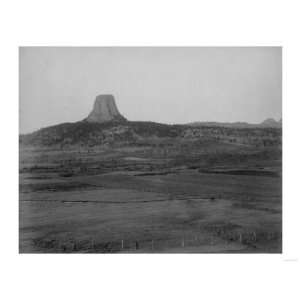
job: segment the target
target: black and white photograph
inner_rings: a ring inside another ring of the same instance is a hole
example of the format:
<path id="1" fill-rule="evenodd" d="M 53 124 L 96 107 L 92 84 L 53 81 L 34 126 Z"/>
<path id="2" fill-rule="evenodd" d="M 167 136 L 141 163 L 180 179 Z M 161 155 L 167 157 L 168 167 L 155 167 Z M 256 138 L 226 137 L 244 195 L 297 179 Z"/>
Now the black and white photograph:
<path id="1" fill-rule="evenodd" d="M 299 12 L 300 4 L 296 1 L 240 0 L 127 0 L 43 0 L 12 0 L 0 2 L 0 32 L 1 132 L 0 299 L 49 300 L 115 299 L 119 300 L 202 299 L 207 300 L 300 299 L 299 278 L 300 241 L 299 194 L 300 147 L 299 132 L 300 101 L 299 74 L 300 67 Z"/>
<path id="2" fill-rule="evenodd" d="M 282 253 L 282 47 L 19 47 L 19 253 L 218 253 Z"/>

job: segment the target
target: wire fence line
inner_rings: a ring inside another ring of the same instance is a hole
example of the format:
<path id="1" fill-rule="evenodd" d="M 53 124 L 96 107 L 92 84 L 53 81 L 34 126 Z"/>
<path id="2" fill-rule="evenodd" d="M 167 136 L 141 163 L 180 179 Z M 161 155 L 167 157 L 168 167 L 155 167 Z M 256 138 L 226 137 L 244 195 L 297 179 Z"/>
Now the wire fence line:
<path id="1" fill-rule="evenodd" d="M 217 232 L 207 236 L 199 235 L 184 235 L 172 238 L 164 239 L 146 239 L 142 240 L 130 239 L 123 239 L 111 241 L 100 242 L 95 239 L 83 240 L 79 240 L 71 239 L 67 240 L 45 239 L 37 239 L 33 241 L 33 246 L 40 249 L 49 250 L 49 252 L 57 252 L 74 253 L 78 252 L 89 253 L 106 253 L 139 252 L 143 252 L 147 253 L 165 251 L 175 249 L 184 251 L 184 248 L 192 247 L 211 246 L 223 244 L 226 245 L 233 243 L 255 248 L 258 243 L 274 241 L 280 244 L 282 240 L 282 236 L 281 232 L 258 233 L 255 231 L 243 232 L 228 233 Z"/>

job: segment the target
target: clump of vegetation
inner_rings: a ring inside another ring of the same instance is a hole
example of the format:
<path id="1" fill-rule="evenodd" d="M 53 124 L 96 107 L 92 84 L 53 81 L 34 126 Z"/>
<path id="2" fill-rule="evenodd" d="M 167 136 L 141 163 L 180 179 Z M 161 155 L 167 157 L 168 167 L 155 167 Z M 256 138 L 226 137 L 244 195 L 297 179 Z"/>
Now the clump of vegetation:
<path id="1" fill-rule="evenodd" d="M 265 245 L 269 243 L 276 243 L 280 247 L 282 239 L 282 234 L 278 231 L 268 230 L 253 228 L 254 229 L 249 228 L 245 228 L 239 225 L 228 222 L 220 222 L 222 223 L 210 224 L 206 226 L 205 225 L 205 229 L 214 235 L 223 239 L 229 242 L 237 242 L 246 245 L 251 248 L 257 248 L 261 245 Z"/>

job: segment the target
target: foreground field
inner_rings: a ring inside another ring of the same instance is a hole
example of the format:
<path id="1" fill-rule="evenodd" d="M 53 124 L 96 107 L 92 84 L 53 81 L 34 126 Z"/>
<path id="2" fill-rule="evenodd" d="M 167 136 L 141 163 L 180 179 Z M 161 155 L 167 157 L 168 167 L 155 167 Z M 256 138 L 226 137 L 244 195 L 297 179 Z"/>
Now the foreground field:
<path id="1" fill-rule="evenodd" d="M 258 149 L 241 145 L 219 144 L 211 146 L 214 152 L 201 147 L 187 148 L 182 146 L 178 154 L 173 148 L 129 147 L 80 151 L 72 149 L 62 151 L 55 149 L 20 149 L 20 252 L 25 253 L 39 252 L 60 253 L 105 253 L 109 252 L 142 253 L 187 253 L 277 253 L 282 251 L 281 243 L 281 158 L 276 148 Z"/>

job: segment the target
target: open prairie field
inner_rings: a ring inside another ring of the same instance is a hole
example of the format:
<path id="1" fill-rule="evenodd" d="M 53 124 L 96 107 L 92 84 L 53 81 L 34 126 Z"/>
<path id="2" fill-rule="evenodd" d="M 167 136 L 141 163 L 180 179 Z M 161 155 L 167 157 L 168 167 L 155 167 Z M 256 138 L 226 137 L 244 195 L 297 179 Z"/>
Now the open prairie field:
<path id="1" fill-rule="evenodd" d="M 258 149 L 251 147 L 224 144 L 220 149 L 213 144 L 214 153 L 208 146 L 199 148 L 181 147 L 179 152 L 173 148 L 133 147 L 125 147 L 110 149 L 75 150 L 39 149 L 24 148 L 20 150 L 20 253 L 42 252 L 57 253 L 113 253 L 117 252 L 132 253 L 185 253 L 276 253 L 281 252 L 281 155 L 276 149 L 270 148 Z"/>

